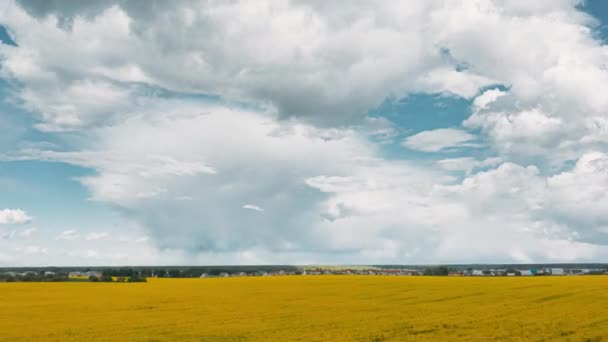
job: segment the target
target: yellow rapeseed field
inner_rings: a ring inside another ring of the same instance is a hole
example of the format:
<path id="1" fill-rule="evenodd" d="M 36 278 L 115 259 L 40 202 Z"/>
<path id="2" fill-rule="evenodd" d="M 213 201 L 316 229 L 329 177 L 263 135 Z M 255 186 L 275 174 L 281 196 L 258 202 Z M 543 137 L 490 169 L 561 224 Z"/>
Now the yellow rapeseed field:
<path id="1" fill-rule="evenodd" d="M 148 283 L 0 283 L 0 340 L 5 341 L 191 341 L 400 341 L 404 340 L 465 341 L 513 340 L 518 341 L 608 341 L 608 276 L 568 277 L 500 277 L 494 278 L 355 276 L 284 276 L 201 279 L 150 279 Z"/>

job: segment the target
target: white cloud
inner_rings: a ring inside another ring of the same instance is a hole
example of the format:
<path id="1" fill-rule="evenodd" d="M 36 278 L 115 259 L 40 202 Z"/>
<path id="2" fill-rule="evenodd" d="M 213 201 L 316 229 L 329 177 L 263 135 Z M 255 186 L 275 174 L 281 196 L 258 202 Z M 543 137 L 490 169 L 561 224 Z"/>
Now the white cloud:
<path id="1" fill-rule="evenodd" d="M 0 212 L 0 224 L 24 224 L 29 222 L 33 219 L 23 210 L 19 209 L 2 209 Z"/>
<path id="2" fill-rule="evenodd" d="M 473 104 L 474 110 L 478 111 L 484 109 L 490 104 L 496 101 L 498 98 L 507 94 L 508 93 L 499 89 L 490 89 L 485 91 L 474 99 Z"/>
<path id="3" fill-rule="evenodd" d="M 578 175 L 583 172 L 591 174 L 588 181 L 600 184 L 602 154 L 586 156 L 571 170 L 567 170 L 558 178 L 541 175 L 537 167 L 502 162 L 497 158 L 482 160 L 455 158 L 438 162 L 441 168 L 468 172 L 461 183 L 438 168 L 430 169 L 405 161 L 378 159 L 376 145 L 368 140 L 367 132 L 348 129 L 321 129 L 295 122 L 278 122 L 265 113 L 207 105 L 194 107 L 188 102 L 173 102 L 181 115 L 165 120 L 149 119 L 159 115 L 153 112 L 132 116 L 128 122 L 95 131 L 95 152 L 37 152 L 29 158 L 40 156 L 94 168 L 97 174 L 80 179 L 96 200 L 122 209 L 142 226 L 150 244 L 165 250 L 185 251 L 212 260 L 211 254 L 221 255 L 227 260 L 276 262 L 278 256 L 287 262 L 351 260 L 355 262 L 470 262 L 481 260 L 507 262 L 515 260 L 558 261 L 596 258 L 606 251 L 596 244 L 607 234 L 600 228 L 608 225 L 596 209 L 588 211 L 589 220 L 565 214 L 569 189 L 586 186 Z M 146 155 L 160 155 L 177 160 L 202 159 L 217 172 L 152 172 L 146 175 L 125 170 L 154 169 L 157 160 Z M 243 198 L 263 199 L 254 205 L 274 215 L 242 215 Z M 133 195 L 157 187 L 165 190 L 157 196 L 144 198 Z M 73 240 L 79 235 L 73 230 L 59 234 Z M 226 139 L 226 131 L 239 132 L 234 138 Z M 178 196 L 189 196 L 190 201 L 174 201 Z M 559 248 L 568 248 L 562 256 L 555 250 Z M 149 242 L 135 237 L 128 241 Z M 567 186 L 566 178 L 576 184 Z M 122 158 L 98 158 L 116 155 Z M 576 176 L 565 177 L 575 171 Z"/>
<path id="4" fill-rule="evenodd" d="M 313 209 L 319 195 L 304 184 L 304 180 L 322 173 L 332 173 L 349 167 L 360 156 L 370 155 L 372 148 L 365 135 L 356 134 L 351 130 L 325 130 L 298 123 L 278 123 L 268 114 L 208 105 L 193 106 L 188 102 L 174 102 L 181 115 L 168 119 L 149 120 L 157 114 L 151 113 L 133 117 L 127 123 L 101 129 L 97 133 L 96 152 L 64 152 L 26 151 L 24 158 L 39 158 L 56 160 L 94 168 L 97 174 L 82 178 L 81 182 L 91 190 L 92 198 L 124 209 L 144 226 L 148 235 L 161 247 L 199 251 L 235 249 L 263 246 L 276 249 L 286 241 L 298 241 L 297 236 L 311 236 L 304 228 L 307 219 L 321 219 Z M 174 160 L 189 160 L 202 157 L 216 172 L 150 172 L 143 176 L 130 170 L 154 170 L 157 160 L 147 156 L 160 155 L 170 157 Z M 242 214 L 243 198 L 261 198 L 256 206 L 274 214 L 246 217 Z M 153 197 L 142 197 L 135 194 L 151 191 L 160 187 L 164 191 Z M 189 196 L 189 201 L 173 201 L 178 196 Z M 238 132 L 230 139 L 224 132 Z M 173 222 L 169 225 L 163 217 L 171 217 Z M 136 142 L 131 138 L 135 135 L 139 137 Z M 206 222 L 202 226 L 193 222 Z M 153 207 L 156 214 L 148 212 Z"/>
<path id="5" fill-rule="evenodd" d="M 507 155 L 537 155 L 542 156 L 549 155 L 551 151 L 558 147 L 563 138 L 564 131 L 568 125 L 565 121 L 558 117 L 553 117 L 537 109 L 506 114 L 504 113 L 482 114 L 476 113 L 465 121 L 465 126 L 469 128 L 481 128 L 490 138 L 495 146 L 501 154 Z"/>
<path id="6" fill-rule="evenodd" d="M 583 155 L 572 169 L 547 178 L 549 193 L 546 200 L 547 210 L 556 221 L 564 223 L 577 233 L 577 239 L 593 243 L 608 243 L 608 232 L 601 228 L 608 225 L 608 214 L 604 209 L 608 202 L 608 195 L 605 190 L 608 186 L 608 155 L 598 152 L 594 152 Z"/>
<path id="7" fill-rule="evenodd" d="M 218 95 L 225 100 L 253 103 L 285 117 L 305 118 L 324 125 L 357 123 L 369 109 L 378 105 L 388 96 L 400 98 L 413 91 L 449 94 L 469 98 L 478 93 L 480 88 L 494 83 L 506 85 L 509 90 L 488 90 L 474 100 L 475 113 L 465 126 L 480 129 L 500 152 L 509 155 L 539 155 L 558 160 L 575 159 L 586 151 L 606 147 L 604 121 L 608 100 L 598 94 L 608 88 L 607 47 L 591 33 L 597 21 L 577 8 L 578 1 L 543 2 L 532 6 L 484 0 L 469 4 L 430 1 L 423 4 L 374 2 L 338 6 L 318 3 L 266 2 L 196 3 L 181 1 L 163 5 L 162 16 L 136 4 L 121 1 L 95 2 L 94 6 L 57 2 L 45 9 L 27 1 L 20 2 L 27 12 L 15 4 L 8 4 L 0 19 L 15 35 L 20 47 L 2 46 L 3 74 L 23 85 L 16 94 L 27 108 L 40 113 L 38 128 L 49 130 L 65 130 L 110 124 L 127 119 L 130 114 L 157 105 L 149 99 L 162 97 L 156 86 L 173 90 Z M 185 36 L 205 38 L 196 40 L 175 40 L 171 32 L 179 32 Z"/>
<path id="8" fill-rule="evenodd" d="M 24 230 L 19 232 L 18 235 L 21 237 L 29 237 L 31 236 L 39 230 L 35 228 L 28 228 Z"/>
<path id="9" fill-rule="evenodd" d="M 105 232 L 92 232 L 88 234 L 87 234 L 85 238 L 85 240 L 89 241 L 96 240 L 104 239 L 108 237 L 109 237 L 109 233 Z"/>
<path id="10" fill-rule="evenodd" d="M 74 230 L 65 230 L 55 237 L 55 240 L 65 240 L 70 241 L 75 240 L 80 238 L 80 235 Z"/>
<path id="11" fill-rule="evenodd" d="M 422 77 L 417 84 L 422 89 L 432 92 L 438 92 L 457 95 L 464 98 L 470 98 L 477 94 L 479 89 L 496 83 L 496 81 L 491 80 L 483 76 L 474 74 L 467 71 L 457 71 L 452 68 L 446 67 L 432 70 L 432 71 Z"/>
<path id="12" fill-rule="evenodd" d="M 468 147 L 478 147 L 478 144 L 475 142 L 476 136 L 463 130 L 451 128 L 442 128 L 444 129 L 439 129 L 424 131 L 408 137 L 403 140 L 402 145 L 410 149 L 423 151 L 426 152 L 437 152 L 448 149 L 454 149 Z"/>
<path id="13" fill-rule="evenodd" d="M 498 165 L 502 162 L 501 158 L 496 157 L 490 158 L 483 160 L 478 160 L 472 157 L 462 157 L 458 158 L 454 158 L 444 159 L 437 161 L 437 165 L 442 168 L 449 171 L 463 171 L 467 174 L 470 174 L 473 170 L 481 168 L 489 167 L 493 167 Z"/>
<path id="14" fill-rule="evenodd" d="M 250 204 L 246 204 L 241 207 L 244 209 L 252 210 L 261 212 L 265 211 L 263 209 L 256 205 Z"/>
<path id="15" fill-rule="evenodd" d="M 29 14 L 17 6 L 8 4 L 0 20 L 15 33 L 20 48 L 5 47 L 0 53 L 5 56 L 4 71 L 6 75 L 20 80 L 25 87 L 18 95 L 29 109 L 42 113 L 42 123 L 37 127 L 47 130 L 63 130 L 76 129 L 119 119 L 129 110 L 140 105 L 142 90 L 133 82 L 142 82 L 173 90 L 220 95 L 226 99 L 244 100 L 275 109 L 281 117 L 298 117 L 322 124 L 349 124 L 364 117 L 368 110 L 380 104 L 388 96 L 402 97 L 413 91 L 441 92 L 469 98 L 475 95 L 479 88 L 496 82 L 481 69 L 459 70 L 460 60 L 445 57 L 445 47 L 452 49 L 450 31 L 445 30 L 444 22 L 464 24 L 462 13 L 445 16 L 455 11 L 452 5 L 438 1 L 421 4 L 376 2 L 352 3 L 347 6 L 318 3 L 296 3 L 284 1 L 194 3 L 187 1 L 177 1 L 161 5 L 162 16 L 149 11 L 145 6 L 119 1 L 101 6 L 78 8 L 68 3 L 58 3 L 45 9 L 34 10 L 36 3 L 22 2 Z M 524 21 L 521 25 L 529 27 L 544 9 L 515 14 L 506 12 L 502 15 L 490 2 L 466 7 L 468 17 L 492 14 L 499 23 L 508 23 L 516 17 Z M 575 16 L 559 17 L 566 24 L 579 24 L 583 20 Z M 202 38 L 193 40 L 175 40 L 170 32 L 180 32 L 185 36 Z M 557 12 L 567 13 L 568 5 L 556 4 Z M 66 15 L 71 25 L 65 27 Z M 81 8 L 87 15 L 79 15 Z M 65 59 L 73 62 L 66 66 Z"/>

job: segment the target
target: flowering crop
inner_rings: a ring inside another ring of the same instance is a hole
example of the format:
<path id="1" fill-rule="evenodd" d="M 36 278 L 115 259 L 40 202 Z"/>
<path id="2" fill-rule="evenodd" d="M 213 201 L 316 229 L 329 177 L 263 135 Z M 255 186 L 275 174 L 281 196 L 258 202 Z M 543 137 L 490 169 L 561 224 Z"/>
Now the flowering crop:
<path id="1" fill-rule="evenodd" d="M 595 341 L 608 340 L 608 276 L 552 277 L 401 277 L 379 276 L 283 276 L 198 279 L 151 279 L 146 283 L 96 283 L 82 282 L 50 283 L 0 283 L 0 340 L 17 341 L 79 341 L 87 340 L 184 341 L 339 341 L 466 340 L 481 341 L 498 340 L 535 341 Z"/>

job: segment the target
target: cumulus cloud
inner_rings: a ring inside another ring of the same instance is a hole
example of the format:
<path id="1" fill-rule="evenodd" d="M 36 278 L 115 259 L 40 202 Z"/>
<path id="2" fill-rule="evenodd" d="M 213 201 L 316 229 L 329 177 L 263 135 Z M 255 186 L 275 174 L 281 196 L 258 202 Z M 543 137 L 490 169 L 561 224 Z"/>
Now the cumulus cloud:
<path id="1" fill-rule="evenodd" d="M 571 216 L 569 224 L 554 213 L 564 211 L 568 196 L 567 181 L 556 182 L 574 171 L 600 175 L 604 154 L 584 156 L 574 168 L 554 176 L 543 176 L 537 167 L 501 161 L 496 157 L 484 160 L 456 159 L 439 161 L 444 169 L 481 170 L 470 173 L 460 182 L 438 170 L 430 170 L 406 161 L 383 160 L 376 158 L 376 150 L 365 134 L 350 130 L 327 131 L 307 125 L 278 123 L 259 113 L 211 106 L 204 115 L 183 115 L 168 122 L 149 121 L 143 116 L 127 125 L 104 129 L 98 146 L 105 155 L 120 151 L 137 163 L 148 163 L 142 151 L 174 156 L 203 155 L 217 173 L 173 174 L 154 174 L 148 177 L 121 172 L 103 160 L 74 158 L 69 152 L 65 154 L 66 162 L 94 166 L 99 174 L 81 179 L 96 199 L 122 208 L 129 216 L 142 224 L 152 243 L 164 250 L 182 250 L 196 254 L 211 251 L 222 253 L 286 254 L 303 258 L 334 260 L 336 252 L 353 260 L 470 261 L 478 260 L 519 261 L 528 260 L 559 261 L 570 260 L 546 246 L 571 246 L 573 258 L 589 258 L 602 254 L 596 245 L 605 234 L 603 216 L 594 217 L 596 224 L 581 224 L 595 221 Z M 131 194 L 161 185 L 165 190 L 160 196 L 143 199 Z M 244 206 L 262 208 L 273 215 L 244 216 L 241 212 Z M 241 132 L 238 140 L 226 141 L 221 133 L 229 128 Z M 135 130 L 145 140 L 137 144 L 126 144 Z M 126 191 L 119 196 L 107 189 L 115 187 L 117 180 Z M 257 204 L 242 205 L 245 198 L 261 198 Z M 175 196 L 190 196 L 192 200 L 175 203 Z M 169 147 L 161 141 L 180 141 Z M 54 152 L 56 160 L 61 160 L 63 152 Z M 471 241 L 482 241 L 474 248 L 469 248 Z M 222 141 L 222 152 L 212 148 Z M 596 183 L 601 179 L 588 177 Z"/>
<path id="2" fill-rule="evenodd" d="M 215 94 L 226 100 L 252 102 L 277 113 L 281 117 L 296 117 L 326 125 L 355 123 L 388 96 L 402 97 L 415 90 L 470 98 L 492 84 L 504 84 L 508 90 L 489 89 L 475 99 L 473 115 L 464 125 L 481 131 L 501 154 L 542 156 L 559 160 L 575 159 L 589 149 L 605 148 L 605 117 L 608 101 L 595 95 L 608 86 L 607 48 L 591 34 L 597 22 L 576 7 L 577 1 L 541 2 L 533 7 L 486 0 L 474 5 L 431 1 L 420 4 L 363 3 L 340 6 L 316 3 L 270 2 L 198 3 L 178 1 L 167 4 L 155 3 L 156 12 L 136 3 L 121 1 L 99 1 L 83 6 L 61 1 L 43 6 L 29 0 L 7 5 L 1 20 L 15 35 L 20 47 L 2 46 L 4 76 L 18 81 L 22 86 L 16 95 L 25 107 L 40 114 L 38 128 L 46 130 L 71 130 L 123 120 L 139 108 L 153 106 L 148 97 L 163 95 L 155 87 L 201 94 Z M 174 40 L 173 32 L 204 38 L 194 41 Z"/>
<path id="3" fill-rule="evenodd" d="M 450 150 L 467 147 L 479 147 L 478 143 L 475 142 L 476 136 L 463 130 L 451 128 L 443 128 L 445 129 L 440 129 L 425 131 L 409 136 L 403 140 L 402 145 L 410 149 L 428 152 L 438 152 L 443 150 L 452 149 Z"/>
<path id="4" fill-rule="evenodd" d="M 0 212 L 0 224 L 24 224 L 29 222 L 33 219 L 23 210 L 19 209 L 2 209 Z"/>
<path id="5" fill-rule="evenodd" d="M 258 246 L 277 249 L 285 248 L 285 241 L 300 241 L 304 245 L 310 238 L 312 233 L 304 229 L 308 219 L 317 220 L 321 217 L 314 211 L 316 200 L 321 196 L 304 184 L 305 179 L 323 173 L 334 173 L 355 162 L 360 155 L 369 155 L 373 147 L 368 143 L 365 135 L 348 130 L 328 130 L 297 123 L 279 123 L 263 113 L 212 106 L 200 106 L 190 112 L 191 104 L 185 101 L 179 108 L 182 114 L 169 120 L 150 120 L 150 113 L 132 118 L 128 123 L 98 130 L 96 152 L 24 152 L 24 158 L 51 157 L 55 160 L 95 168 L 98 174 L 81 178 L 81 182 L 91 190 L 92 198 L 124 209 L 125 214 L 143 223 L 148 233 L 161 248 L 178 248 L 193 251 L 241 249 Z M 169 156 L 176 160 L 191 160 L 196 156 L 203 157 L 206 164 L 218 172 L 149 172 L 143 176 L 130 170 L 130 165 L 138 165 L 143 170 L 154 170 L 156 159 L 147 158 L 149 154 Z M 255 205 L 274 215 L 244 216 L 241 208 L 248 198 L 261 198 Z M 154 196 L 141 197 L 136 194 L 153 191 L 157 188 L 163 188 Z M 173 201 L 177 196 L 192 199 L 187 201 Z M 98 158 L 121 154 L 122 158 Z M 224 132 L 236 132 L 231 139 Z M 132 138 L 134 134 L 139 137 L 136 143 Z"/>
<path id="6" fill-rule="evenodd" d="M 219 95 L 226 99 L 245 100 L 275 109 L 281 117 L 301 117 L 318 124 L 349 124 L 362 118 L 368 110 L 380 104 L 388 96 L 404 97 L 410 91 L 425 91 L 467 97 L 475 96 L 479 88 L 497 82 L 476 68 L 461 70 L 461 62 L 455 57 L 446 58 L 446 48 L 452 49 L 445 37 L 444 22 L 456 21 L 463 13 L 443 17 L 453 11 L 453 6 L 440 1 L 421 4 L 385 3 L 353 3 L 348 6 L 284 1 L 222 3 L 179 1 L 164 4 L 156 2 L 152 12 L 147 5 L 123 1 L 97 2 L 93 5 L 77 6 L 61 1 L 45 7 L 31 1 L 20 1 L 21 6 L 8 5 L 1 20 L 16 33 L 20 48 L 5 48 L 1 53 L 5 56 L 4 73 L 19 80 L 25 86 L 18 96 L 28 108 L 42 114 L 41 130 L 66 130 L 101 124 L 104 119 L 115 120 L 141 101 L 130 95 L 141 92 L 133 82 L 144 82 L 177 91 Z M 514 14 L 497 15 L 499 9 L 489 4 L 476 8 L 467 6 L 472 15 L 494 14 L 499 22 L 509 22 Z M 201 39 L 184 41 L 174 39 L 174 32 Z M 540 10 L 517 15 L 531 22 Z M 569 24 L 583 21 L 573 16 L 563 16 L 562 21 Z M 559 12 L 566 12 L 567 5 L 555 4 Z M 68 58 L 73 61 L 69 66 L 60 62 Z M 48 89 L 63 89 L 60 93 Z"/>
<path id="7" fill-rule="evenodd" d="M 473 4 L 428 1 L 423 4 L 361 3 L 339 6 L 317 3 L 269 2 L 199 3 L 180 1 L 165 4 L 155 3 L 156 12 L 137 3 L 121 1 L 99 1 L 83 6 L 61 1 L 43 6 L 29 0 L 7 5 L 0 20 L 15 33 L 20 47 L 1 46 L 4 77 L 18 81 L 22 86 L 16 95 L 25 107 L 40 114 L 38 128 L 46 130 L 70 130 L 111 123 L 123 119 L 139 108 L 151 106 L 149 96 L 163 95 L 149 86 L 201 94 L 215 94 L 226 100 L 245 101 L 274 110 L 281 117 L 299 117 L 320 124 L 353 124 L 388 96 L 401 97 L 415 90 L 471 98 L 490 84 L 504 84 L 509 90 L 489 90 L 475 100 L 476 112 L 464 125 L 481 130 L 501 153 L 519 155 L 542 155 L 561 160 L 577 158 L 581 148 L 604 146 L 605 114 L 608 101 L 596 94 L 608 86 L 607 48 L 591 34 L 597 21 L 578 9 L 576 1 L 541 2 L 533 7 L 486 0 Z M 191 40 L 174 40 L 174 32 L 203 39 Z"/>
<path id="8" fill-rule="evenodd" d="M 564 205 L 573 205 L 568 192 L 568 187 L 555 179 L 573 178 L 586 170 L 592 176 L 589 182 L 597 182 L 600 174 L 597 156 L 585 156 L 570 170 L 555 176 L 543 176 L 536 167 L 507 163 L 467 176 L 461 181 L 452 184 L 448 178 L 443 183 L 419 176 L 406 183 L 404 175 L 376 170 L 368 174 L 369 178 L 377 178 L 376 182 L 362 181 L 363 175 L 356 179 L 322 177 L 311 180 L 307 184 L 332 195 L 322 203 L 329 220 L 319 225 L 327 230 L 328 238 L 338 245 L 357 246 L 371 255 L 386 248 L 393 253 L 392 258 L 423 260 L 473 262 L 477 260 L 512 261 L 523 262 L 527 260 L 562 261 L 581 259 L 589 260 L 603 252 L 596 244 L 605 242 L 606 236 L 604 218 L 586 196 L 581 205 L 566 211 Z M 568 212 L 570 221 L 562 219 L 556 212 Z M 575 213 L 584 206 L 588 211 L 578 217 Z M 595 168 L 588 170 L 588 160 L 594 160 Z M 568 253 L 558 253 L 560 247 L 568 248 Z M 584 186 L 585 181 L 579 181 L 578 186 Z M 356 238 L 347 232 L 356 232 Z M 411 238 L 416 244 L 408 244 Z"/>
<path id="9" fill-rule="evenodd" d="M 572 230 L 576 232 L 576 238 L 591 243 L 608 243 L 608 231 L 604 228 L 608 226 L 608 215 L 603 208 L 608 202 L 608 196 L 604 190 L 608 187 L 608 155 L 600 152 L 590 152 L 581 157 L 573 168 L 549 177 L 547 182 L 550 193 L 546 201 L 549 213 L 556 221 L 568 226 Z"/>

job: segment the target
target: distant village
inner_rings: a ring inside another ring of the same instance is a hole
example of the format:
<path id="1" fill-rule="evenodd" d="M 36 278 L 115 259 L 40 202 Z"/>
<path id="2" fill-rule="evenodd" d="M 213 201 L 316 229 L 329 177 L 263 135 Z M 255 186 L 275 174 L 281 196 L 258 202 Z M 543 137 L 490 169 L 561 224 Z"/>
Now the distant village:
<path id="1" fill-rule="evenodd" d="M 339 275 L 382 276 L 423 276 L 427 275 L 434 276 L 477 276 L 481 277 L 496 276 L 558 276 L 591 275 L 608 274 L 608 269 L 595 269 L 590 268 L 574 269 L 554 268 L 508 269 L 504 268 L 500 269 L 475 269 L 457 270 L 442 269 L 442 267 L 430 268 L 421 270 L 415 269 L 352 269 L 347 268 L 343 269 L 324 269 L 320 268 L 316 269 L 289 271 L 280 270 L 272 272 L 258 271 L 250 273 L 244 272 L 236 272 L 234 273 L 222 272 L 218 275 L 211 275 L 207 273 L 202 273 L 200 278 L 216 277 L 235 277 L 258 276 L 274 276 L 297 275 Z"/>
<path id="2" fill-rule="evenodd" d="M 8 270 L 0 271 L 0 282 L 25 281 L 90 281 L 113 282 L 140 282 L 150 278 L 216 278 L 266 276 L 309 276 L 332 275 L 385 276 L 434 276 L 487 277 L 566 276 L 600 275 L 608 273 L 608 267 L 596 268 L 572 267 L 568 268 L 560 267 L 540 267 L 472 268 L 474 267 L 456 269 L 446 266 L 421 267 L 416 269 L 412 268 L 392 268 L 357 266 L 318 266 L 296 267 L 292 266 L 282 269 L 277 266 L 260 266 L 258 270 L 253 266 L 241 267 L 233 266 L 233 271 L 227 270 L 228 267 L 212 267 L 202 268 L 209 271 L 201 271 L 197 268 L 186 268 L 182 269 L 178 267 L 170 268 L 113 268 L 101 270 L 68 270 L 62 269 L 53 271 L 49 270 Z"/>

